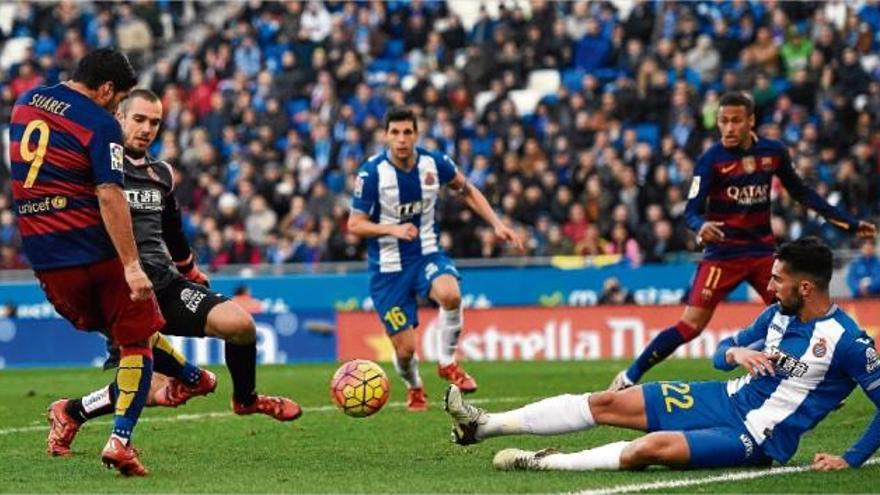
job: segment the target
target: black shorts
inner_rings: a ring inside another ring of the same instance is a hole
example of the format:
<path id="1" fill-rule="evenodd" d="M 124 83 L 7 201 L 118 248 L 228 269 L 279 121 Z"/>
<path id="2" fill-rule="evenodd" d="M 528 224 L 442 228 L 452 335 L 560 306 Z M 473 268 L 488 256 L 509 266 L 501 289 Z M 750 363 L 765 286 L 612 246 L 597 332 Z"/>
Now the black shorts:
<path id="1" fill-rule="evenodd" d="M 205 329 L 209 312 L 218 305 L 231 299 L 202 285 L 193 283 L 181 278 L 177 278 L 166 287 L 156 292 L 156 297 L 162 314 L 166 321 L 166 325 L 160 330 L 160 334 L 187 337 L 205 337 Z M 119 350 L 108 338 L 107 345 L 108 356 L 103 366 L 105 370 L 117 367 L 119 360 Z"/>
<path id="2" fill-rule="evenodd" d="M 218 305 L 230 299 L 201 285 L 190 282 L 179 277 L 166 287 L 156 293 L 160 309 L 166 321 L 166 325 L 160 330 L 161 334 L 188 337 L 204 337 L 206 324 L 209 312 Z"/>

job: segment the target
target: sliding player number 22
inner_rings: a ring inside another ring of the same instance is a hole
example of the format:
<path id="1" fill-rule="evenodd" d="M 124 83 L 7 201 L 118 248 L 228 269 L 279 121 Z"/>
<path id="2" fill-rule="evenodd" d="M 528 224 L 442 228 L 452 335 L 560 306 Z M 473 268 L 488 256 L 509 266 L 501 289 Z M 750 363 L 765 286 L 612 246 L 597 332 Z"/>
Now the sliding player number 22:
<path id="1" fill-rule="evenodd" d="M 692 407 L 694 403 L 693 397 L 689 394 L 690 390 L 690 385 L 686 383 L 676 383 L 660 382 L 661 393 L 664 397 L 664 401 L 667 413 L 671 413 L 674 407 L 682 409 L 688 409 Z"/>

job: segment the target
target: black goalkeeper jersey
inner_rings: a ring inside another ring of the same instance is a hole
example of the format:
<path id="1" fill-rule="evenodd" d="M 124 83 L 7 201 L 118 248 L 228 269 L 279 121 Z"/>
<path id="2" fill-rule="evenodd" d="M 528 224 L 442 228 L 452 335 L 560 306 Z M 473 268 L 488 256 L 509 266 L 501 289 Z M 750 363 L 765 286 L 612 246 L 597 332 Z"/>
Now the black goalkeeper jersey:
<path id="1" fill-rule="evenodd" d="M 142 266 L 157 292 L 165 288 L 179 276 L 173 261 L 185 261 L 190 254 L 189 245 L 182 231 L 180 209 L 173 193 L 173 176 L 171 166 L 163 161 L 158 161 L 148 155 L 138 159 L 126 155 L 124 162 L 124 182 L 125 194 L 130 207 L 135 238 Z"/>

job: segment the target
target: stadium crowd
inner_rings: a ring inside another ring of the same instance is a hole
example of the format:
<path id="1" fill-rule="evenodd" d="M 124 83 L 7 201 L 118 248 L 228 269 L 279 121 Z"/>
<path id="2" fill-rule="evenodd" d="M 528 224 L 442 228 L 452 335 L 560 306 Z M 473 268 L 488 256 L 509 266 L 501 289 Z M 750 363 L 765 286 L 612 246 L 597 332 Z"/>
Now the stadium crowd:
<path id="1" fill-rule="evenodd" d="M 151 152 L 175 165 L 177 196 L 186 209 L 185 224 L 202 264 L 215 268 L 236 262 L 244 264 L 360 260 L 366 255 L 362 241 L 346 231 L 347 209 L 358 165 L 382 148 L 382 115 L 392 105 L 411 104 L 420 114 L 421 146 L 445 151 L 528 241 L 529 256 L 621 254 L 630 264 L 659 261 L 696 248 L 682 217 L 696 157 L 715 140 L 714 120 L 720 95 L 734 89 L 754 94 L 759 134 L 788 143 L 797 172 L 821 195 L 865 218 L 878 216 L 880 183 L 880 6 L 875 2 L 637 2 L 630 11 L 617 10 L 613 2 L 534 2 L 526 6 L 502 7 L 496 16 L 483 9 L 470 29 L 442 2 L 248 2 L 199 44 L 187 43 L 175 58 L 165 51 L 187 28 L 173 12 L 171 24 L 160 20 L 180 3 L 17 3 L 11 27 L 2 32 L 2 44 L 29 39 L 25 58 L 3 68 L 0 80 L 4 126 L 15 97 L 35 85 L 62 81 L 73 63 L 87 49 L 115 44 L 128 52 L 143 71 L 145 84 L 163 98 L 164 127 Z M 450 198 L 441 205 L 442 244 L 455 257 L 498 257 L 509 253 L 460 201 Z M 780 241 L 816 233 L 836 247 L 852 247 L 853 239 L 792 202 L 777 183 L 772 227 Z M 0 268 L 23 268 L 12 209 L 8 169 L 0 179 Z M 525 87 L 533 70 L 557 70 L 562 84 L 527 115 L 519 115 L 509 92 Z"/>

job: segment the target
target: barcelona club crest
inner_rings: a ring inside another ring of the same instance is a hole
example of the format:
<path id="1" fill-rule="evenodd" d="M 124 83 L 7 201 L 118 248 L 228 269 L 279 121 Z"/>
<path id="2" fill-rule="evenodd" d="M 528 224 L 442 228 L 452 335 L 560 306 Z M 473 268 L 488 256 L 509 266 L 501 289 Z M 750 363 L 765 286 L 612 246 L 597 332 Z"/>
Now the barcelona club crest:
<path id="1" fill-rule="evenodd" d="M 745 156 L 742 160 L 744 171 L 749 174 L 754 172 L 756 168 L 756 162 L 755 157 L 751 156 Z"/>
<path id="2" fill-rule="evenodd" d="M 813 355 L 818 358 L 821 358 L 825 356 L 827 352 L 827 344 L 825 338 L 821 338 L 813 345 L 812 350 Z"/>

